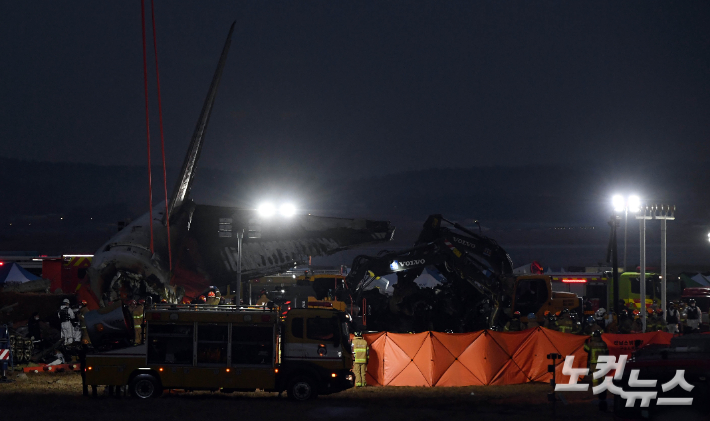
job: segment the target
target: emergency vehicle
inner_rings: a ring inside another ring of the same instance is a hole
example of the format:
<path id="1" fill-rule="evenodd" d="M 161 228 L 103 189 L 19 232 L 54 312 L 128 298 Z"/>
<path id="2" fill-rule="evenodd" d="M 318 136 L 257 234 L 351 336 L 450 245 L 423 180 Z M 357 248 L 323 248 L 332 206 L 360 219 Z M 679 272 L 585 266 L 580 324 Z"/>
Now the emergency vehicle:
<path id="1" fill-rule="evenodd" d="M 639 310 L 642 308 L 640 297 L 640 282 L 641 274 L 637 272 L 624 272 L 619 275 L 619 296 L 627 307 Z M 661 289 L 662 283 L 659 275 L 655 273 L 645 273 L 646 291 L 646 299 L 645 307 L 650 308 L 655 301 L 660 303 L 661 295 Z M 609 290 L 613 292 L 613 278 L 609 272 Z"/>
<path id="2" fill-rule="evenodd" d="M 143 344 L 127 347 L 133 324 L 125 307 L 119 304 L 87 313 L 85 317 L 92 344 L 105 351 L 87 355 L 84 366 L 85 382 L 95 392 L 97 386 L 127 386 L 131 395 L 138 398 L 159 397 L 164 389 L 207 390 L 227 392 L 260 390 L 274 392 L 286 392 L 290 398 L 302 401 L 348 389 L 354 385 L 352 348 L 348 328 L 348 316 L 343 312 L 327 308 L 302 308 L 290 310 L 282 321 L 275 310 L 264 307 L 221 305 L 153 305 L 145 311 Z M 112 344 L 124 344 L 114 350 Z"/>

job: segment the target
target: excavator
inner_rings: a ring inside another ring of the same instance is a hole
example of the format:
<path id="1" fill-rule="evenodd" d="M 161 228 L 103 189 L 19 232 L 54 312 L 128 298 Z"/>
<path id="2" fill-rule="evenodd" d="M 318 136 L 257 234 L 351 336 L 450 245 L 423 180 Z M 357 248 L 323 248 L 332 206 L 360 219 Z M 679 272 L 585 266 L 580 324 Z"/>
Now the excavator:
<path id="1" fill-rule="evenodd" d="M 339 294 L 343 301 L 352 300 L 361 310 L 354 318 L 356 330 L 403 332 L 418 332 L 430 330 L 450 332 L 468 332 L 487 328 L 500 329 L 516 310 L 521 313 L 523 322 L 528 322 L 528 315 L 535 314 L 536 319 L 541 321 L 546 311 L 554 313 L 566 308 L 572 311 L 582 310 L 581 299 L 572 293 L 552 291 L 551 277 L 540 274 L 514 277 L 512 261 L 507 253 L 495 240 L 474 232 L 436 213 L 428 217 L 418 238 L 412 248 L 399 251 L 382 251 L 376 256 L 357 256 Z M 424 269 L 438 271 L 446 280 L 433 288 L 421 288 L 413 281 L 423 273 Z M 382 276 L 396 274 L 397 278 L 391 298 L 381 292 L 378 287 L 372 287 Z"/>

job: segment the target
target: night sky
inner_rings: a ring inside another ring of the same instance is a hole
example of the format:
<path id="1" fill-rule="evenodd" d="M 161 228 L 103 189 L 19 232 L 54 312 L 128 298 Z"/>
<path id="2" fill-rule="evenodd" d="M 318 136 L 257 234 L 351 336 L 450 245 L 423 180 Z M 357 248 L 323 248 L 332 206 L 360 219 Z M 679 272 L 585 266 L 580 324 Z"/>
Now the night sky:
<path id="1" fill-rule="evenodd" d="M 486 217 L 484 226 L 523 263 L 542 255 L 548 263 L 591 265 L 605 258 L 609 196 L 613 193 L 637 193 L 648 200 L 684 204 L 684 222 L 676 221 L 676 263 L 703 265 L 709 264 L 707 176 L 710 148 L 710 3 L 697 1 L 493 2 L 414 2 L 155 1 L 168 167 L 180 166 L 231 21 L 238 22 L 200 161 L 200 174 L 236 174 L 233 179 L 252 186 L 289 184 L 289 190 L 303 208 L 341 216 L 365 216 L 415 228 L 431 211 L 452 214 L 460 220 Z M 71 7 L 54 1 L 6 2 L 0 7 L 0 139 L 0 157 L 29 162 L 33 170 L 68 176 L 74 166 L 146 167 L 140 1 L 71 3 Z M 78 215 L 79 204 L 47 203 L 38 198 L 24 211 L 5 211 L 3 226 L 31 215 Z M 151 29 L 148 25 L 149 79 L 154 166 L 159 164 L 159 133 Z M 197 191 L 205 176 L 196 183 L 195 194 L 202 203 L 249 205 L 242 186 L 226 193 L 227 181 L 211 194 Z M 564 239 L 530 233 L 560 226 L 595 226 L 599 235 Z M 18 195 L 37 188 L 21 170 L 5 176 L 4 184 L 24 184 Z M 122 202 L 127 218 L 138 203 L 147 210 L 144 186 Z M 111 203 L 98 184 L 83 193 L 98 209 Z M 453 188 L 420 187 L 441 172 L 450 171 Z M 0 231 L 0 247 L 9 250 L 22 231 Z M 577 238 L 589 249 L 572 256 L 564 244 Z M 396 212 L 390 191 L 408 197 Z M 71 245 L 91 249 L 101 245 L 88 240 Z M 492 168 L 484 181 L 473 168 Z M 585 206 L 562 206 L 567 199 Z M 554 250 L 564 250 L 565 257 L 556 259 Z M 473 193 L 484 183 L 488 193 Z M 96 168 L 103 178 L 112 172 Z"/>

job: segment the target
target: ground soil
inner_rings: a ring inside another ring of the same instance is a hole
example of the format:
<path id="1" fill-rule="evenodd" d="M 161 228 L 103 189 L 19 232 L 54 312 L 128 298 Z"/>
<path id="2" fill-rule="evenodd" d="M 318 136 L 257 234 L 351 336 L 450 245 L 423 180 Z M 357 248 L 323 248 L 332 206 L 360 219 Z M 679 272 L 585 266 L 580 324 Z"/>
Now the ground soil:
<path id="1" fill-rule="evenodd" d="M 372 387 L 353 389 L 333 395 L 323 396 L 306 403 L 295 403 L 274 393 L 243 393 L 179 392 L 165 393 L 161 398 L 145 401 L 122 397 L 108 397 L 100 387 L 98 399 L 81 396 L 81 378 L 77 373 L 35 373 L 9 384 L 0 384 L 0 406 L 3 420 L 58 420 L 98 419 L 102 421 L 125 420 L 135 417 L 145 420 L 172 420 L 207 419 L 211 421 L 226 420 L 310 420 L 435 420 L 493 420 L 498 421 L 563 420 L 567 421 L 612 420 L 611 414 L 599 411 L 591 393 L 563 393 L 566 403 L 557 402 L 554 408 L 547 400 L 547 394 L 552 388 L 546 384 L 526 384 L 520 385 L 440 388 L 402 387 Z"/>

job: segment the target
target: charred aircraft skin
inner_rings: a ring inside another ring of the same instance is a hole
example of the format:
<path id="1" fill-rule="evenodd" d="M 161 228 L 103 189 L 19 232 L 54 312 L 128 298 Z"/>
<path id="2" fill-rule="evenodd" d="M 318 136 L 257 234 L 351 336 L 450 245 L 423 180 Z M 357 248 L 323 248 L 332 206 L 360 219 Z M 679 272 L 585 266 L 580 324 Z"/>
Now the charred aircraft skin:
<path id="1" fill-rule="evenodd" d="M 236 232 L 241 229 L 245 232 L 242 247 L 242 276 L 246 279 L 280 272 L 306 262 L 309 256 L 328 255 L 345 249 L 391 240 L 395 229 L 386 221 L 378 221 L 299 215 L 286 219 L 277 218 L 261 219 L 254 210 L 194 204 L 190 202 L 181 208 L 187 212 L 186 218 L 176 218 L 176 223 L 170 227 L 173 246 L 173 267 L 171 272 L 168 264 L 166 227 L 160 223 L 162 215 L 159 204 L 154 211 L 154 233 L 155 253 L 151 253 L 148 215 L 143 216 L 126 227 L 98 250 L 89 269 L 92 290 L 103 303 L 150 295 L 157 299 L 165 299 L 172 303 L 181 298 L 183 291 L 170 285 L 179 285 L 194 293 L 211 285 L 223 287 L 236 278 L 237 245 Z M 219 235 L 220 221 L 230 220 L 231 232 L 229 237 Z M 249 228 L 260 229 L 260 238 L 249 238 Z"/>
<path id="2" fill-rule="evenodd" d="M 310 256 L 321 256 L 368 244 L 389 241 L 394 231 L 389 222 L 299 215 L 286 219 L 260 220 L 254 210 L 196 204 L 189 197 L 205 135 L 234 29 L 232 23 L 174 190 L 168 206 L 169 214 L 165 215 L 165 202 L 159 204 L 152 209 L 153 241 L 154 246 L 151 251 L 150 214 L 143 215 L 115 235 L 96 252 L 88 272 L 92 292 L 101 304 L 151 296 L 158 301 L 177 302 L 187 290 L 194 294 L 212 285 L 221 286 L 234 281 L 236 273 L 237 240 L 234 234 L 239 230 L 245 231 L 242 249 L 242 275 L 247 279 L 285 270 L 305 261 Z M 225 231 L 220 222 L 228 221 L 234 231 Z M 172 268 L 168 248 L 169 240 L 172 252 Z"/>

